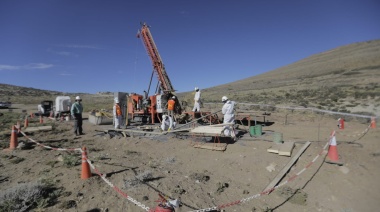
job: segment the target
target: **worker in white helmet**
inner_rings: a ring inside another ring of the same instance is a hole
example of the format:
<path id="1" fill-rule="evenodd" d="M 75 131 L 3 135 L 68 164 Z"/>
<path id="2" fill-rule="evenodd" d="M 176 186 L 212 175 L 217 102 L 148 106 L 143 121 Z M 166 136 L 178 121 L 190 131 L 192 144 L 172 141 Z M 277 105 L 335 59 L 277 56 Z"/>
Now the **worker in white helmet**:
<path id="1" fill-rule="evenodd" d="M 122 112 L 121 107 L 120 107 L 118 98 L 116 98 L 115 101 L 115 103 L 113 107 L 114 124 L 114 128 L 116 129 L 120 129 L 120 125 L 122 122 Z"/>
<path id="2" fill-rule="evenodd" d="M 168 113 L 169 116 L 174 117 L 174 112 L 175 106 L 176 100 L 175 102 L 176 97 L 174 96 L 172 96 L 168 101 L 167 105 Z"/>
<path id="3" fill-rule="evenodd" d="M 74 120 L 74 134 L 77 135 L 84 135 L 82 126 L 83 122 L 82 115 L 83 110 L 83 106 L 81 103 L 82 99 L 78 96 L 76 96 L 74 105 L 73 103 L 70 110 L 71 114 L 71 115 Z"/>
<path id="4" fill-rule="evenodd" d="M 197 87 L 195 87 L 194 105 L 193 109 L 191 110 L 194 112 L 200 112 L 201 97 L 201 93 L 199 88 Z"/>
<path id="5" fill-rule="evenodd" d="M 222 113 L 224 116 L 223 124 L 234 124 L 235 122 L 234 107 L 236 103 L 235 102 L 230 100 L 225 96 L 223 96 L 222 99 L 222 101 L 224 104 L 222 108 Z M 224 131 L 223 131 L 225 136 L 231 136 L 231 134 L 234 138 L 235 134 L 233 130 L 233 126 L 229 125 L 227 125 L 224 127 Z"/>
<path id="6" fill-rule="evenodd" d="M 171 116 L 167 115 L 163 115 L 162 117 L 162 121 L 161 126 L 162 131 L 169 131 L 175 128 L 176 124 L 176 123 Z"/>

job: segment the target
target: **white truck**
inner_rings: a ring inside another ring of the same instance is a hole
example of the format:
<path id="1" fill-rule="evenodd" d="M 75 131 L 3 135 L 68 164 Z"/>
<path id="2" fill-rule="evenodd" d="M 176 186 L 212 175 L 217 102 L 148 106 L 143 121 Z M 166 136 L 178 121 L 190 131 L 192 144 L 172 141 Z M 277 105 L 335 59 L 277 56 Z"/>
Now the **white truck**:
<path id="1" fill-rule="evenodd" d="M 38 112 L 42 115 L 46 115 L 46 116 L 50 115 L 50 113 L 52 110 L 55 118 L 63 116 L 67 116 L 69 113 L 70 115 L 71 103 L 72 105 L 71 100 L 69 96 L 57 96 L 54 103 L 52 102 L 54 101 L 42 101 L 40 105 L 38 105 Z"/>

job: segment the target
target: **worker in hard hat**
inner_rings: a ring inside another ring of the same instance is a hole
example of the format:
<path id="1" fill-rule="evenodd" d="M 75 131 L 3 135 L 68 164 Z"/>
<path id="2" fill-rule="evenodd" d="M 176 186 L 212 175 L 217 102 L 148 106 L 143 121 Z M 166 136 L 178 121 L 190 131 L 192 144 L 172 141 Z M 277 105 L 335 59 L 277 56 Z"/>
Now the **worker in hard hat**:
<path id="1" fill-rule="evenodd" d="M 74 131 L 75 135 L 84 135 L 82 126 L 83 122 L 82 115 L 83 110 L 83 106 L 81 103 L 82 99 L 78 96 L 76 96 L 74 104 L 72 104 L 70 112 L 71 112 L 71 115 L 74 120 Z"/>
<path id="2" fill-rule="evenodd" d="M 176 123 L 171 116 L 165 115 L 162 116 L 162 120 L 161 127 L 162 131 L 169 131 L 175 128 L 176 124 Z"/>
<path id="3" fill-rule="evenodd" d="M 115 102 L 115 103 L 113 107 L 114 124 L 114 128 L 116 129 L 120 129 L 120 125 L 122 122 L 122 113 L 121 108 L 119 104 L 119 101 L 116 97 Z"/>
<path id="4" fill-rule="evenodd" d="M 197 87 L 196 86 L 194 90 L 195 90 L 194 102 L 194 106 L 192 110 L 194 112 L 200 112 L 201 97 L 201 93 L 199 88 Z"/>
<path id="5" fill-rule="evenodd" d="M 230 100 L 225 96 L 223 96 L 222 99 L 222 101 L 224 104 L 222 108 L 222 113 L 224 116 L 223 124 L 234 124 L 235 122 L 234 107 L 236 103 L 235 102 Z M 229 125 L 226 125 L 223 131 L 225 136 L 234 136 L 233 126 Z"/>
<path id="6" fill-rule="evenodd" d="M 168 113 L 169 116 L 174 117 L 175 100 L 177 98 L 174 96 L 172 96 L 168 101 L 167 105 Z"/>

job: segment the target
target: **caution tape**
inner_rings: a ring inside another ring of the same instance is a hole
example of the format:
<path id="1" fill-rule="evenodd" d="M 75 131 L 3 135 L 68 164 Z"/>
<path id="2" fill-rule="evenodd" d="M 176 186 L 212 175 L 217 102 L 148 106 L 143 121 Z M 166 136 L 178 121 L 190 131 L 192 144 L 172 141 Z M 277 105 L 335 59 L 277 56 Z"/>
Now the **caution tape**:
<path id="1" fill-rule="evenodd" d="M 59 151 L 81 151 L 81 148 L 58 148 L 44 145 L 34 140 L 28 136 L 23 132 L 22 133 L 21 129 L 16 126 L 15 126 L 23 136 L 34 143 L 38 144 L 37 145 L 42 147 L 48 149 Z"/>
<path id="2" fill-rule="evenodd" d="M 117 192 L 136 205 L 142 208 L 146 211 L 148 211 L 151 209 L 150 208 L 141 203 L 129 196 L 125 193 L 121 191 L 118 187 L 114 186 L 109 180 L 105 178 L 105 175 L 100 173 L 91 162 L 88 158 L 83 156 L 83 154 L 82 155 L 82 160 L 85 159 L 83 160 L 87 161 L 90 166 L 107 184 Z M 16 126 L 15 126 L 24 137 L 31 141 L 35 143 L 39 146 L 49 149 L 59 151 L 78 151 L 82 153 L 83 153 L 83 151 L 81 148 L 57 148 L 44 145 L 36 141 L 29 137 Z"/>
<path id="3" fill-rule="evenodd" d="M 368 132 L 371 126 L 371 125 L 372 124 L 368 125 L 368 127 L 361 132 L 357 134 L 350 134 L 352 135 L 344 134 L 344 133 L 340 131 L 336 131 L 337 134 L 347 137 L 355 137 L 353 138 L 358 137 L 360 137 L 364 135 L 364 134 Z"/>
<path id="4" fill-rule="evenodd" d="M 229 203 L 202 209 L 194 210 L 189 212 L 202 212 L 218 210 L 236 205 L 245 203 L 258 198 L 264 195 L 268 194 L 277 189 L 296 179 L 300 175 L 304 172 L 315 163 L 320 156 L 328 154 L 327 148 L 330 143 L 332 135 L 319 154 L 315 156 L 313 160 L 308 164 L 300 171 L 282 183 L 272 188 L 270 188 L 260 193 L 238 200 Z M 87 157 L 85 159 L 93 170 L 112 188 L 117 192 L 128 200 L 146 211 L 150 211 L 150 208 L 141 203 L 129 196 L 111 183 L 105 176 L 105 175 L 100 173 Z M 328 113 L 359 117 L 366 118 L 372 118 L 374 117 L 368 116 L 336 112 L 311 108 L 286 107 L 279 107 L 277 108 L 289 109 L 310 110 Z M 79 148 L 68 148 L 70 149 L 56 148 L 52 147 L 43 145 L 35 141 L 29 137 L 23 132 L 19 129 L 24 136 L 33 142 L 42 147 L 54 150 L 63 151 L 79 151 L 83 154 L 83 150 Z M 366 133 L 369 129 L 371 125 L 368 126 L 361 134 Z M 264 106 L 259 104 L 253 104 L 239 103 L 242 104 L 249 105 L 253 105 Z M 263 105 L 266 106 L 276 107 L 278 106 L 267 105 Z"/>
<path id="5" fill-rule="evenodd" d="M 134 199 L 122 191 L 107 179 L 104 174 L 100 173 L 100 172 L 91 162 L 88 158 L 85 158 L 85 159 L 93 170 L 94 170 L 96 174 L 100 176 L 103 180 L 107 184 L 113 189 L 128 200 L 135 204 L 136 205 L 140 207 L 146 211 L 148 211 L 151 209 L 147 206 L 146 206 L 143 204 Z M 83 153 L 83 150 L 80 151 Z"/>
<path id="6" fill-rule="evenodd" d="M 372 116 L 356 114 L 347 113 L 331 111 L 327 110 L 323 110 L 316 108 L 309 107 L 307 108 L 296 106 L 296 107 L 278 106 L 266 104 L 262 104 L 244 103 L 238 103 L 238 105 L 258 106 L 261 106 L 270 107 L 283 109 L 298 110 L 309 110 L 317 112 L 321 112 L 325 113 L 341 115 L 346 116 L 358 117 L 363 118 L 380 118 L 377 116 Z M 203 103 L 206 104 L 216 104 L 214 103 Z"/>
<path id="7" fill-rule="evenodd" d="M 260 193 L 238 200 L 225 204 L 220 205 L 208 208 L 201 209 L 190 211 L 188 212 L 204 212 L 209 211 L 218 210 L 236 205 L 240 204 L 245 203 L 254 199 L 256 199 L 262 196 L 270 193 L 280 187 L 281 187 L 294 180 L 305 171 L 322 155 L 327 154 L 327 147 L 329 146 L 331 139 L 332 135 L 329 140 L 318 155 L 314 157 L 315 158 L 300 171 L 293 176 L 291 177 L 287 180 L 272 188 L 270 188 Z"/>

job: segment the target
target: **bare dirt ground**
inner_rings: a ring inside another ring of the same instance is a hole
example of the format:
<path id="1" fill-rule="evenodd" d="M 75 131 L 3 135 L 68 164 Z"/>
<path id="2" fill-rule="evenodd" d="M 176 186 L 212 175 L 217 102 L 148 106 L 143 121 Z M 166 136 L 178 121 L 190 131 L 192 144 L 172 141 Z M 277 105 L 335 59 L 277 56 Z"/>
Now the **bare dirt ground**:
<path id="1" fill-rule="evenodd" d="M 109 181 L 127 195 L 153 210 L 157 206 L 158 192 L 173 198 L 181 198 L 182 204 L 178 211 L 189 211 L 223 205 L 223 211 L 333 211 L 344 212 L 379 211 L 380 183 L 379 179 L 380 171 L 380 132 L 378 128 L 367 130 L 370 123 L 355 119 L 345 122 L 345 130 L 337 129 L 337 120 L 326 114 L 310 114 L 273 112 L 267 119 L 271 125 L 263 127 L 263 136 L 253 139 L 247 134 L 236 142 L 230 141 L 225 152 L 194 148 L 190 144 L 196 142 L 204 142 L 209 139 L 183 135 L 170 134 L 157 136 L 139 136 L 133 137 L 111 136 L 100 132 L 113 126 L 96 126 L 84 120 L 84 136 L 73 137 L 73 121 L 58 122 L 46 119 L 44 125 L 53 125 L 53 131 L 35 133 L 29 136 L 43 145 L 64 148 L 80 148 L 84 146 L 88 149 L 88 157 L 100 173 L 104 174 Z M 53 151 L 34 144 L 27 148 L 10 151 L 0 150 L 0 188 L 2 193 L 19 184 L 45 179 L 49 179 L 62 191 L 55 204 L 50 205 L 38 211 L 144 211 L 141 207 L 137 206 L 115 190 L 93 171 L 93 176 L 85 181 L 80 178 L 81 173 L 80 152 Z M 298 177 L 267 195 L 259 195 L 306 142 L 310 140 L 311 144 L 305 151 L 280 182 L 288 180 L 307 167 Z M 327 142 L 333 130 L 336 130 L 337 147 L 343 167 L 323 162 L 323 154 L 309 167 L 310 162 L 320 153 Z M 282 133 L 284 141 L 294 141 L 296 144 L 291 157 L 281 156 L 266 151 L 273 145 L 273 132 Z M 78 165 L 71 167 L 65 166 L 61 159 L 69 154 L 78 157 Z M 18 143 L 27 143 L 27 138 L 19 136 Z M 38 120 L 31 120 L 30 126 L 39 126 Z M 11 162 L 16 158 L 24 158 L 19 164 Z M 243 199 L 248 201 L 238 204 L 232 203 Z M 21 106 L 27 110 L 35 108 L 27 106 Z M 9 138 L 0 142 L 9 143 Z M 274 168 L 270 172 L 268 166 Z M 136 177 L 145 181 L 137 181 Z M 240 126 L 241 130 L 247 127 Z"/>

